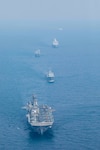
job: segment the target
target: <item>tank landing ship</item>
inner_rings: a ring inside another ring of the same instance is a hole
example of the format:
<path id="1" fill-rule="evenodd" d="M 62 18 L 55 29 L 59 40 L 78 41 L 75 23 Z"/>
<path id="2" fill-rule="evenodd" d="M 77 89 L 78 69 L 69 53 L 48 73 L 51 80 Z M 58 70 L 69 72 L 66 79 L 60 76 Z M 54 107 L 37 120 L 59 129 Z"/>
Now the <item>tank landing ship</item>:
<path id="1" fill-rule="evenodd" d="M 28 120 L 28 122 L 32 128 L 34 132 L 36 132 L 40 134 L 42 134 L 50 128 L 51 128 L 54 122 L 54 119 L 52 114 L 53 110 L 52 108 L 46 105 L 38 105 L 37 100 L 33 95 L 33 101 L 26 103 L 28 104 L 24 107 L 23 108 L 24 110 L 25 108 L 28 112 L 26 116 Z"/>

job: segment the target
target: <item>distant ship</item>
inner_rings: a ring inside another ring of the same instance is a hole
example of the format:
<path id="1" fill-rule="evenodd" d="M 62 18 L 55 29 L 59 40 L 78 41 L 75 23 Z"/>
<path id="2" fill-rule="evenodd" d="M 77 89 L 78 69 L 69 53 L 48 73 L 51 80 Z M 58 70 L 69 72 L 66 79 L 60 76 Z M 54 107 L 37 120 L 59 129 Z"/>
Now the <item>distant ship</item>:
<path id="1" fill-rule="evenodd" d="M 59 43 L 56 38 L 53 40 L 52 46 L 54 47 L 58 47 Z"/>
<path id="2" fill-rule="evenodd" d="M 37 134 L 42 134 L 50 128 L 51 128 L 54 122 L 54 119 L 52 113 L 54 110 L 50 107 L 46 105 L 38 105 L 37 99 L 36 99 L 34 95 L 33 96 L 33 101 L 29 102 L 28 103 L 25 107 L 23 107 L 24 110 L 25 108 L 28 112 L 26 116 L 28 120 L 29 125 L 32 127 L 33 131 L 39 133 Z"/>
<path id="3" fill-rule="evenodd" d="M 53 71 L 49 70 L 46 75 L 48 82 L 53 83 L 54 81 L 55 76 Z"/>
<path id="4" fill-rule="evenodd" d="M 60 27 L 60 28 L 57 29 L 61 31 L 64 29 Z"/>
<path id="5" fill-rule="evenodd" d="M 40 49 L 39 49 L 35 51 L 35 56 L 38 57 L 39 57 L 41 53 L 40 54 Z"/>

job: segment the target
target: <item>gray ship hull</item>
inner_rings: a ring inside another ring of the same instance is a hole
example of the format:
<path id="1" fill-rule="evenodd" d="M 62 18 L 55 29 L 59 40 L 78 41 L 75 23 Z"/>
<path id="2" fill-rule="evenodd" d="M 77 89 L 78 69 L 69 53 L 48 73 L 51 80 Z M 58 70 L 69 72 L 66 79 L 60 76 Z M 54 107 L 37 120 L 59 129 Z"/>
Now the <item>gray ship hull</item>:
<path id="1" fill-rule="evenodd" d="M 42 134 L 41 135 L 49 129 L 52 128 L 53 122 L 30 122 L 30 117 L 31 116 L 27 115 L 28 119 L 28 122 L 34 132 L 37 132 L 38 134 Z"/>
<path id="2" fill-rule="evenodd" d="M 52 44 L 53 49 L 54 48 L 58 48 L 58 45 L 56 45 Z"/>
<path id="3" fill-rule="evenodd" d="M 54 82 L 54 78 L 48 77 L 47 76 L 47 80 L 49 83 L 53 83 Z"/>
<path id="4" fill-rule="evenodd" d="M 32 131 L 33 129 L 33 132 L 43 135 L 41 134 L 45 134 L 43 133 L 45 132 L 51 128 L 51 126 L 31 126 L 30 124 Z"/>

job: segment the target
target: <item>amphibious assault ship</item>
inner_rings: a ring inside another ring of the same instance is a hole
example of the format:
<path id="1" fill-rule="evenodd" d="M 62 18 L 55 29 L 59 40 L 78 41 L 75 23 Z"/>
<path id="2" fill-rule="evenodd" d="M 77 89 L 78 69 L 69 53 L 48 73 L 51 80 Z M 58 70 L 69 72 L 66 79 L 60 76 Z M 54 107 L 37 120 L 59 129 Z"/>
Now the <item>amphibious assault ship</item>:
<path id="1" fill-rule="evenodd" d="M 54 119 L 52 113 L 54 110 L 50 107 L 46 105 L 38 105 L 37 99 L 36 99 L 34 95 L 33 94 L 33 99 L 30 103 L 29 101 L 26 106 L 22 108 L 25 109 L 26 109 L 28 113 L 27 114 L 26 116 L 29 124 L 32 128 L 34 132 L 37 132 L 38 134 L 42 134 L 50 128 L 51 128 L 54 122 Z"/>

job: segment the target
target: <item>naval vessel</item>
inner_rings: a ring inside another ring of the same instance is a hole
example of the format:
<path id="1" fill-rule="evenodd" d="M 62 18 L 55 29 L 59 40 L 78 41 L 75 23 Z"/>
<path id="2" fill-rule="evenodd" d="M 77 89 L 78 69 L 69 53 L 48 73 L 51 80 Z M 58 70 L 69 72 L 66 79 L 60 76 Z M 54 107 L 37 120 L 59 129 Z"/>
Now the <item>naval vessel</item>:
<path id="1" fill-rule="evenodd" d="M 39 49 L 35 51 L 35 57 L 39 57 L 41 53 L 40 50 L 41 49 Z"/>
<path id="2" fill-rule="evenodd" d="M 54 81 L 55 75 L 53 71 L 49 70 L 46 75 L 47 79 L 47 80 L 49 83 L 53 83 L 55 80 Z"/>
<path id="3" fill-rule="evenodd" d="M 53 40 L 52 46 L 55 48 L 58 47 L 59 43 L 56 38 Z"/>
<path id="4" fill-rule="evenodd" d="M 54 110 L 50 107 L 47 105 L 42 104 L 44 105 L 38 105 L 38 103 L 36 98 L 33 94 L 33 100 L 27 103 L 28 104 L 24 107 L 22 108 L 27 110 L 27 115 L 26 115 L 29 125 L 32 127 L 33 131 L 39 133 L 37 134 L 42 134 L 48 130 L 50 127 L 51 129 L 54 122 L 54 118 L 52 113 Z"/>

